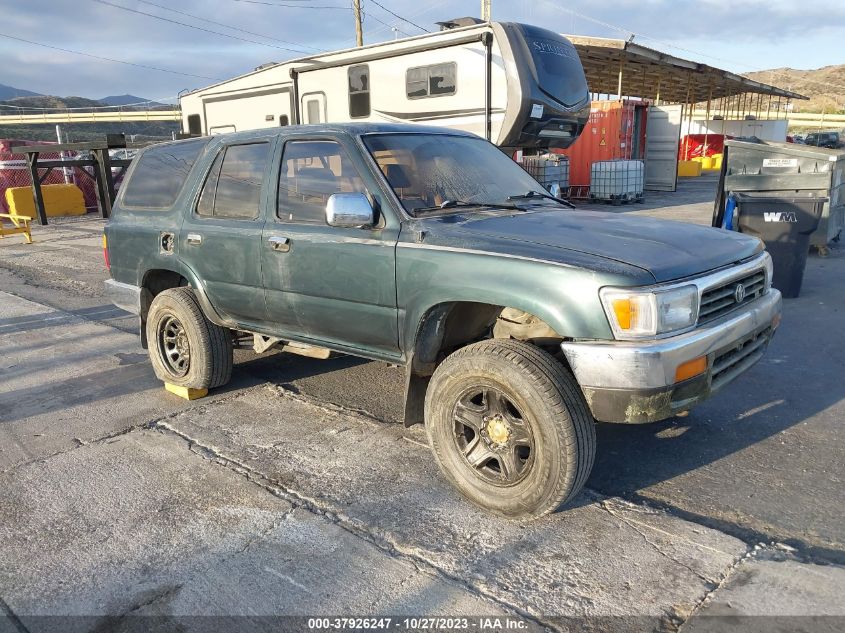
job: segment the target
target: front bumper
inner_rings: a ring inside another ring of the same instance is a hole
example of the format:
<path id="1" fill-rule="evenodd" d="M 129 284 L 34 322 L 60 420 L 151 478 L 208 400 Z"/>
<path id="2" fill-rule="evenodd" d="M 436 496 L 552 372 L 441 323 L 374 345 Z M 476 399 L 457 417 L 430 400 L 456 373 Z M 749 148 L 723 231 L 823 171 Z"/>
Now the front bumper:
<path id="1" fill-rule="evenodd" d="M 581 387 L 594 418 L 604 422 L 643 423 L 666 419 L 701 402 L 749 368 L 761 358 L 778 324 L 782 303 L 780 291 L 771 288 L 768 293 L 742 309 L 694 330 L 672 337 L 649 341 L 566 342 L 561 347 Z M 674 376 L 679 365 L 702 356 L 707 356 L 707 371 L 686 381 L 675 383 Z"/>

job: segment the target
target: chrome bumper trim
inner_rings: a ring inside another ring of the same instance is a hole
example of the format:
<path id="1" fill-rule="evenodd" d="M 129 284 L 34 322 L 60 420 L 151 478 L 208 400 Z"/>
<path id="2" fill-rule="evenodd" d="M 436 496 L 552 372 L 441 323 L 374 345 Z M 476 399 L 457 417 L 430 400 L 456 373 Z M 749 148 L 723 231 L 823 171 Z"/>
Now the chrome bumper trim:
<path id="1" fill-rule="evenodd" d="M 780 314 L 782 303 L 780 291 L 771 288 L 768 293 L 738 310 L 698 328 L 672 337 L 649 341 L 564 342 L 561 347 L 578 381 L 582 388 L 629 389 L 646 389 L 673 386 L 676 368 L 683 363 L 701 356 L 709 356 L 772 324 L 776 316 Z"/>
<path id="2" fill-rule="evenodd" d="M 104 281 L 106 295 L 109 301 L 119 308 L 136 315 L 141 315 L 141 288 L 136 286 L 115 281 L 112 278 Z"/>

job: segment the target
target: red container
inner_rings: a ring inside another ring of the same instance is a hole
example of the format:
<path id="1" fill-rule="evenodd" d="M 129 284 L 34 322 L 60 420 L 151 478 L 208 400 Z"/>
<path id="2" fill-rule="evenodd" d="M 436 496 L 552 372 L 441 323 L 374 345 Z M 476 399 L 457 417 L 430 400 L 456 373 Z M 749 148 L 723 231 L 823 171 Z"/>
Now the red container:
<path id="1" fill-rule="evenodd" d="M 618 159 L 644 159 L 648 102 L 637 100 L 622 99 L 593 101 L 588 122 L 579 138 L 569 148 L 560 150 L 556 149 L 551 151 L 569 156 L 570 160 L 570 187 L 585 187 L 590 185 L 591 166 L 594 162 Z"/>
<path id="2" fill-rule="evenodd" d="M 689 134 L 684 137 L 679 147 L 679 160 L 688 160 L 698 157 L 705 157 L 723 153 L 725 139 L 733 137 L 718 134 Z"/>

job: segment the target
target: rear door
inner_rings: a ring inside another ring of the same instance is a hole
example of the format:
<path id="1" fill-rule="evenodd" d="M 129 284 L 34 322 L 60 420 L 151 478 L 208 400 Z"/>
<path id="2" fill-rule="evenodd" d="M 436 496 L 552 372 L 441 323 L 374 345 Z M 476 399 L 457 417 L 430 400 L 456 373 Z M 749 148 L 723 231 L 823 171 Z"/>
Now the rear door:
<path id="1" fill-rule="evenodd" d="M 383 218 L 375 228 L 344 228 L 328 226 L 325 217 L 326 202 L 333 192 L 372 192 L 378 187 L 354 146 L 345 146 L 341 138 L 328 135 L 317 137 L 291 137 L 284 143 L 279 172 L 276 214 L 268 214 L 261 251 L 268 317 L 280 333 L 333 346 L 361 350 L 364 355 L 391 358 L 399 356 L 395 272 L 395 247 L 398 235 L 398 225 L 393 218 Z"/>
<path id="2" fill-rule="evenodd" d="M 181 258 L 203 284 L 209 301 L 222 317 L 248 329 L 252 325 L 259 325 L 267 321 L 261 273 L 261 238 L 264 221 L 262 210 L 268 202 L 269 169 L 275 139 L 270 137 L 244 140 L 220 145 L 208 170 L 198 198 L 182 224 L 179 238 Z"/>
<path id="3" fill-rule="evenodd" d="M 680 105 L 649 106 L 646 132 L 645 173 L 645 189 L 656 191 L 675 191 L 677 183 L 678 155 L 679 150 L 681 123 L 683 119 L 684 106 Z"/>

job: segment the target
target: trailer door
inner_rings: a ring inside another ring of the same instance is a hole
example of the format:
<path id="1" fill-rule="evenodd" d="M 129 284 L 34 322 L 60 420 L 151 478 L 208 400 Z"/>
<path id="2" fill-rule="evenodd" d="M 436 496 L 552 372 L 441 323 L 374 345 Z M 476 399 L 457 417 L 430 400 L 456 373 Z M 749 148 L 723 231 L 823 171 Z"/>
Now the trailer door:
<path id="1" fill-rule="evenodd" d="M 678 155 L 680 138 L 681 123 L 683 119 L 684 105 L 665 105 L 663 106 L 650 106 L 648 110 L 645 157 L 646 161 L 645 176 L 645 189 L 655 191 L 675 191 L 677 182 Z"/>

